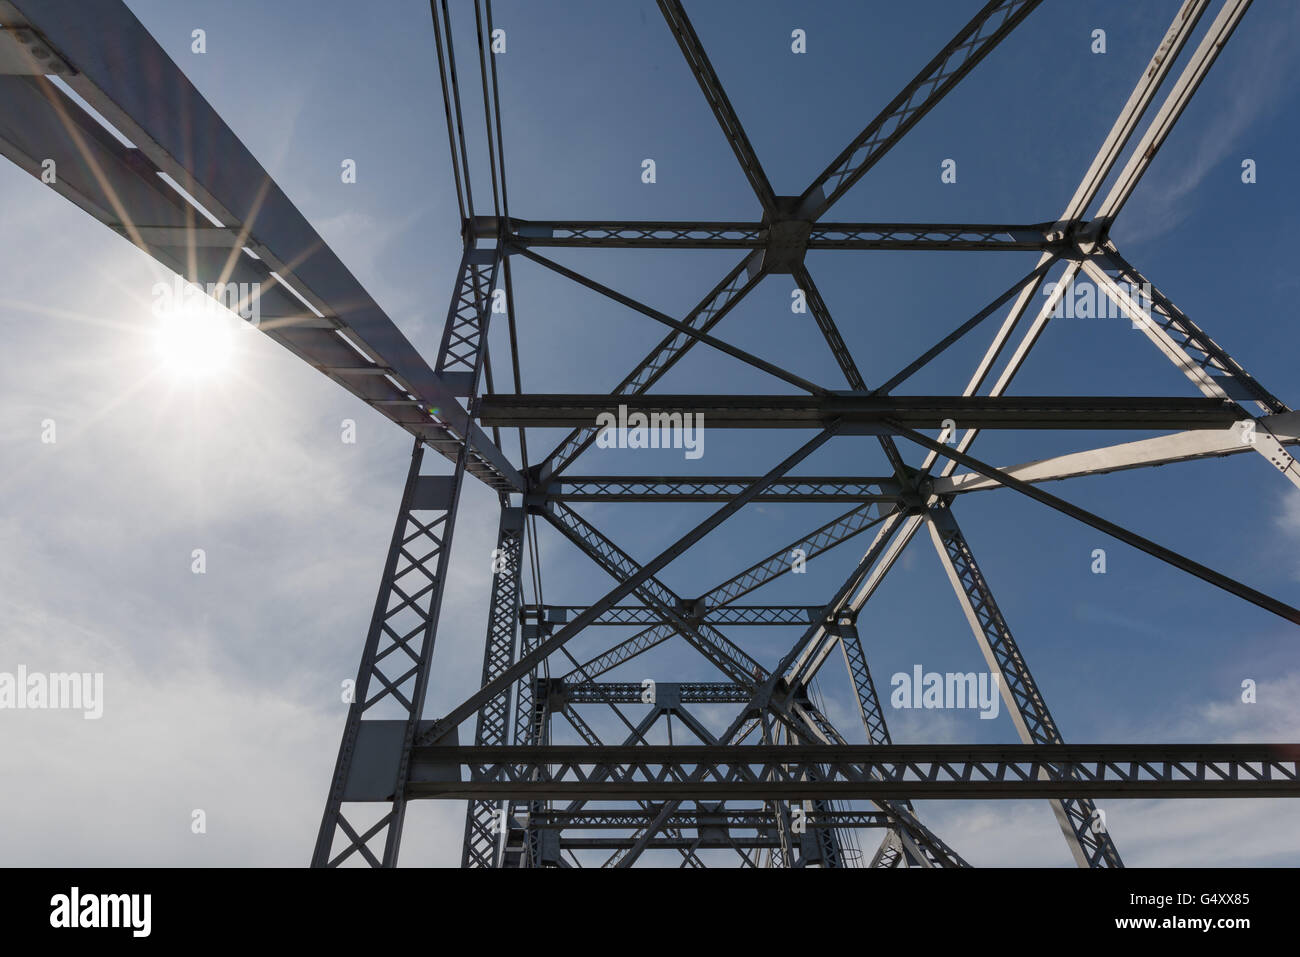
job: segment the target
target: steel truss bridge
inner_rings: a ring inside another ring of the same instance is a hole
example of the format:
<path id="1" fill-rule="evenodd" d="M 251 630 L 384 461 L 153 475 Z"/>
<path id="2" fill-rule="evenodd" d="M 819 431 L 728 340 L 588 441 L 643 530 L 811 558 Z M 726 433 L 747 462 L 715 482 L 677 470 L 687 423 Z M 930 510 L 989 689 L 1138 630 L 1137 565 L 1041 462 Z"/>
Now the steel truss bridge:
<path id="1" fill-rule="evenodd" d="M 189 281 L 259 284 L 261 331 L 408 432 L 414 447 L 311 864 L 396 865 L 409 801 L 450 798 L 467 801 L 462 860 L 469 867 L 568 866 L 589 861 L 627 867 L 655 849 L 692 868 L 720 855 L 746 866 L 965 866 L 965 861 L 917 816 L 914 799 L 1039 798 L 1050 802 L 1077 865 L 1118 868 L 1122 859 L 1093 802 L 1104 798 L 1300 796 L 1300 745 L 1067 745 L 956 518 L 961 497 L 1010 488 L 1298 625 L 1298 609 L 1041 489 L 1043 483 L 1219 456 L 1256 454 L 1299 488 L 1300 416 L 1257 381 L 1117 250 L 1109 230 L 1250 4 L 1248 0 L 1184 1 L 1060 215 L 1034 223 L 854 223 L 833 221 L 834 204 L 1033 12 L 1041 0 L 990 0 L 798 195 L 775 192 L 679 0 L 656 0 L 665 21 L 754 194 L 761 215 L 753 222 L 540 221 L 511 212 L 490 0 L 433 0 L 430 40 L 437 61 L 464 247 L 439 349 L 430 360 L 415 349 L 170 58 L 119 0 L 0 0 L 0 152 L 39 178 L 44 159 L 57 160 L 55 191 Z M 864 608 L 907 544 L 926 530 L 1017 728 L 1019 745 L 896 745 L 863 651 Z M 819 249 L 1039 251 L 1037 266 L 884 383 L 865 382 L 804 260 Z M 579 395 L 533 395 L 522 389 L 511 266 L 522 260 L 567 277 L 665 327 L 663 340 L 616 383 Z M 1192 385 L 1182 397 L 1008 396 L 1008 389 L 1072 281 L 1085 277 L 1103 290 Z M 620 402 L 637 411 L 704 412 L 711 428 L 801 429 L 812 437 L 762 476 L 610 476 L 573 470 L 597 436 L 594 416 Z M 497 491 L 501 516 L 479 688 L 424 717 L 458 505 L 467 479 Z M 746 505 L 768 501 L 842 503 L 845 513 L 693 597 L 674 593 L 658 575 Z M 737 250 L 739 259 L 686 315 L 668 315 L 549 258 L 552 247 Z M 800 288 L 844 382 L 814 383 L 718 337 L 722 321 L 765 276 L 786 275 Z M 576 503 L 713 502 L 718 508 L 659 555 L 641 561 L 573 508 Z M 1168 433 L 1024 463 L 992 465 L 971 453 L 979 432 L 992 429 L 1147 430 Z M 796 389 L 796 395 L 662 395 L 651 390 L 689 350 L 720 351 Z M 525 564 L 536 566 L 538 525 L 553 529 L 610 578 L 603 594 L 588 602 L 525 600 Z M 792 548 L 813 557 L 867 531 L 865 554 L 836 590 L 802 606 L 740 601 L 787 572 Z M 643 684 L 604 677 L 653 647 L 684 641 L 717 670 L 717 681 L 660 682 L 647 710 Z M 912 396 L 897 391 L 918 369 L 979 328 L 989 345 L 960 395 Z M 890 472 L 873 476 L 799 476 L 797 466 L 834 437 L 879 445 Z M 847 667 L 867 744 L 849 744 L 819 706 L 811 683 L 833 659 Z M 492 387 L 487 342 L 495 290 L 506 295 L 513 393 Z M 780 661 L 759 662 L 726 634 L 739 627 L 782 625 L 800 632 Z M 580 661 L 567 646 L 575 636 L 602 626 L 632 626 L 637 632 Z M 594 708 L 617 716 L 628 732 L 621 741 L 600 740 L 587 717 Z M 569 428 L 560 445 L 528 455 L 528 429 Z M 651 731 L 674 718 L 691 743 L 649 744 Z M 452 11 L 473 21 L 477 50 L 453 42 Z M 878 827 L 882 839 L 869 858 L 854 854 L 855 831 Z M 963 424 L 946 442 L 922 433 L 947 417 Z M 722 705 L 735 717 L 722 729 L 700 717 Z M 519 454 L 506 454 L 500 434 L 518 429 Z M 472 149 L 465 129 L 482 122 L 486 139 Z M 1056 293 L 1042 295 L 1046 276 L 1058 269 Z M 579 743 L 554 743 L 561 722 Z"/>

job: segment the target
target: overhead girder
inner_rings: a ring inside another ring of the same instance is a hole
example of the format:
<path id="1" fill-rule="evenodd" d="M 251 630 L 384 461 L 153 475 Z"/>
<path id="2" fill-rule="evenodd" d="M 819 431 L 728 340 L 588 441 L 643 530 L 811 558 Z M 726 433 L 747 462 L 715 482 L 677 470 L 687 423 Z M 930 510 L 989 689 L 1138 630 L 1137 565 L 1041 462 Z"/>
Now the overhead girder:
<path id="1" fill-rule="evenodd" d="M 483 395 L 474 408 L 477 419 L 486 427 L 573 427 L 599 430 L 598 415 L 614 416 L 626 433 L 641 429 L 658 437 L 658 428 L 683 428 L 683 422 L 711 428 L 820 429 L 841 422 L 843 434 L 890 435 L 889 421 L 915 428 L 937 428 L 948 418 L 972 429 L 1071 429 L 1102 430 L 1229 428 L 1249 415 L 1229 401 L 1203 397 L 967 396 L 878 396 L 841 393 L 827 396 L 711 395 L 684 394 L 644 396 L 621 404 L 605 395 Z M 685 415 L 702 417 L 685 421 Z"/>
<path id="2" fill-rule="evenodd" d="M 540 221 L 512 218 L 505 236 L 507 244 L 516 248 L 568 247 L 688 249 L 765 249 L 770 245 L 772 224 L 733 222 Z M 1054 222 L 1031 224 L 862 223 L 812 223 L 805 243 L 808 250 L 867 250 L 934 251 L 957 250 L 1009 251 L 1068 249 L 1072 246 L 1052 233 Z M 475 234 L 483 238 L 499 236 L 506 225 L 493 217 L 480 217 L 474 222 Z"/>
<path id="3" fill-rule="evenodd" d="M 57 76 L 133 145 L 127 146 L 43 75 L 0 75 L 0 152 L 39 178 L 45 158 L 57 161 L 54 189 L 185 279 L 204 287 L 246 282 L 257 290 L 261 331 L 454 462 L 466 440 L 472 449 L 466 471 L 499 491 L 522 490 L 523 476 L 469 418 L 461 403 L 468 381 L 461 369 L 445 377 L 436 373 L 205 99 L 124 4 L 50 0 L 15 0 L 0 9 L 0 23 L 8 29 L 32 29 L 66 66 Z M 491 265 L 497 254 L 490 248 L 466 252 L 478 266 Z M 164 173 L 202 206 L 206 216 L 162 178 Z"/>
<path id="4" fill-rule="evenodd" d="M 477 794 L 559 799 L 624 800 L 630 797 L 674 802 L 691 799 L 928 799 L 961 800 L 1055 798 L 1082 795 L 1093 798 L 1300 798 L 1300 748 L 1285 744 L 1008 745 L 787 745 L 564 746 L 487 748 L 459 747 L 416 747 L 408 795 L 413 799 L 458 799 Z M 814 768 L 822 769 L 822 777 L 807 777 Z M 531 772 L 546 767 L 545 779 Z"/>

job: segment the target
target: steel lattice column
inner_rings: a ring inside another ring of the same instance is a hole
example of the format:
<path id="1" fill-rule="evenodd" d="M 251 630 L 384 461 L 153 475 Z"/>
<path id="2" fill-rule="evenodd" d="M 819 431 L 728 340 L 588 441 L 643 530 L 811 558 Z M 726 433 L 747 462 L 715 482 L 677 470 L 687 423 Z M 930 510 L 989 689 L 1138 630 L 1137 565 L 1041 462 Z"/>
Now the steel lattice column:
<path id="1" fill-rule="evenodd" d="M 1063 740 L 984 577 L 949 507 L 935 507 L 928 513 L 928 525 L 937 550 L 987 662 L 1001 677 L 1002 691 L 1021 739 L 1027 744 L 1064 744 Z M 1054 810 L 1072 853 L 1080 867 L 1122 867 L 1121 859 L 1104 825 L 1094 832 L 1099 820 L 1094 802 L 1089 799 L 1063 799 L 1053 803 Z"/>
<path id="2" fill-rule="evenodd" d="M 501 674 L 513 662 L 521 602 L 521 585 L 520 576 L 525 528 L 522 508 L 502 508 L 496 549 L 493 555 L 493 580 L 481 684 L 486 684 Z M 498 838 L 505 822 L 502 805 L 498 802 L 474 801 L 467 808 L 462 863 L 464 867 L 494 867 L 498 860 Z M 504 745 L 510 743 L 510 691 L 508 687 L 485 703 L 478 716 L 475 738 L 476 745 Z"/>
<path id="3" fill-rule="evenodd" d="M 453 476 L 420 475 L 424 447 L 417 441 L 369 630 L 312 863 L 315 867 L 336 866 L 357 852 L 372 866 L 395 866 L 406 803 L 405 789 L 411 748 L 419 725 L 445 579 L 445 568 L 465 466 L 463 453 Z M 388 811 L 363 831 L 353 826 L 343 813 L 344 802 L 376 802 L 389 804 Z M 369 718 L 365 715 L 382 704 L 385 712 L 401 715 L 398 719 Z M 375 855 L 368 844 L 382 834 L 385 840 L 381 858 Z M 341 835 L 346 841 L 337 854 L 333 846 Z"/>
<path id="4" fill-rule="evenodd" d="M 806 866 L 814 861 L 824 868 L 842 868 L 846 866 L 842 847 L 837 828 L 813 829 L 811 834 L 805 830 L 801 835 L 800 848 L 801 854 L 796 866 Z M 803 802 L 805 807 L 814 816 L 826 816 L 832 809 L 831 803 L 821 798 Z M 813 767 L 808 774 L 809 780 L 820 780 L 822 776 L 821 769 Z M 793 735 L 794 739 L 800 743 L 814 743 L 814 739 L 799 735 Z M 816 713 L 809 702 L 806 711 Z"/>
<path id="5" fill-rule="evenodd" d="M 846 666 L 855 688 L 860 718 L 869 742 L 880 745 L 892 745 L 892 741 L 856 625 L 839 623 L 835 628 Z M 904 864 L 924 867 L 945 866 L 949 862 L 938 855 L 928 856 L 909 833 L 905 844 L 903 834 L 896 830 L 891 830 L 876 852 L 870 866 L 888 868 Z M 915 814 L 910 801 L 899 801 L 901 806 Z"/>
<path id="6" fill-rule="evenodd" d="M 370 866 L 396 866 L 406 806 L 411 749 L 419 732 L 456 513 L 465 473 L 476 452 L 470 440 L 461 442 L 451 476 L 421 475 L 423 440 L 417 440 L 358 675 L 312 862 L 314 867 L 336 866 L 358 852 Z M 484 364 L 491 295 L 500 262 L 500 250 L 468 248 L 464 254 L 449 310 L 437 369 L 469 396 L 476 395 Z M 386 802 L 390 809 L 361 831 L 343 814 L 344 802 Z M 379 858 L 368 845 L 382 834 L 385 843 Z M 367 716 L 380 704 L 396 718 Z M 338 837 L 345 839 L 341 850 L 334 852 Z M 429 409 L 431 417 L 447 410 Z"/>
<path id="7" fill-rule="evenodd" d="M 548 740 L 549 715 L 546 710 L 548 698 L 542 687 L 543 680 L 536 669 L 516 683 L 514 740 L 516 744 L 538 745 Z M 531 820 L 533 812 L 539 809 L 539 805 L 521 801 L 511 802 L 507 817 L 508 832 L 501 867 L 519 867 L 531 865 L 536 859 L 536 849 Z M 520 657 L 531 651 L 540 644 L 550 627 L 541 623 L 525 623 L 521 630 Z"/>

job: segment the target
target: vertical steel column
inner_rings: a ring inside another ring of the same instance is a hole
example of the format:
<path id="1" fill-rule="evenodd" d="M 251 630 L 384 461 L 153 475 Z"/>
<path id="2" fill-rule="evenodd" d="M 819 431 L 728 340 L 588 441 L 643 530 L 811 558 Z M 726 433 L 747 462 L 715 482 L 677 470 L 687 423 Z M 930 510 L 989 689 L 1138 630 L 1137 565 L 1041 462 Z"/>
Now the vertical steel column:
<path id="1" fill-rule="evenodd" d="M 336 866 L 358 852 L 370 866 L 395 866 L 406 805 L 405 791 L 410 749 L 420 721 L 445 579 L 445 568 L 465 466 L 464 449 L 452 476 L 420 475 L 424 449 L 417 440 L 366 642 L 312 863 L 314 867 Z M 386 802 L 390 809 L 366 830 L 358 832 L 343 813 L 344 802 Z M 366 716 L 380 704 L 385 712 L 400 715 L 395 720 Z M 368 844 L 381 834 L 385 840 L 381 858 L 376 856 Z M 346 842 L 336 854 L 333 846 L 340 835 Z"/>
<path id="2" fill-rule="evenodd" d="M 411 749 L 419 732 L 446 578 L 445 572 L 461 489 L 472 446 L 468 438 L 462 440 L 451 476 L 420 475 L 423 448 L 417 440 L 368 634 L 312 861 L 314 867 L 338 866 L 357 852 L 371 866 L 395 867 L 404 820 Z M 500 262 L 500 250 L 469 247 L 463 256 L 446 323 L 436 372 L 460 395 L 475 397 L 482 374 L 492 292 Z M 361 831 L 344 814 L 344 803 L 386 803 L 389 810 Z M 383 849 L 379 857 L 371 850 L 370 842 L 383 835 Z M 378 706 L 393 717 L 378 717 Z M 336 853 L 335 844 L 341 836 L 343 845 Z"/>
<path id="3" fill-rule="evenodd" d="M 541 664 L 530 673 L 516 682 L 514 744 L 544 744 L 548 717 L 545 713 L 547 695 L 542 687 L 545 681 L 540 675 Z M 508 834 L 501 867 L 526 867 L 535 858 L 531 850 L 535 842 L 532 834 L 531 815 L 534 805 L 518 799 L 510 802 L 507 818 Z M 535 649 L 549 632 L 549 623 L 525 623 L 521 628 L 520 657 Z"/>
<path id="4" fill-rule="evenodd" d="M 503 672 L 513 662 L 521 602 L 521 571 L 525 526 L 523 509 L 506 507 L 501 512 L 496 550 L 493 556 L 493 579 L 481 684 L 486 684 Z M 462 867 L 492 867 L 497 866 L 499 838 L 505 827 L 504 802 L 478 800 L 468 802 L 462 858 Z M 480 746 L 507 745 L 510 739 L 510 690 L 508 686 L 479 710 L 474 743 Z"/>
<path id="5" fill-rule="evenodd" d="M 867 664 L 859 632 L 855 624 L 836 623 L 833 630 L 838 636 L 846 667 L 855 688 L 859 714 L 869 743 L 887 746 L 892 743 L 878 695 Z M 892 867 L 905 863 L 910 866 L 931 867 L 945 863 L 937 854 L 933 859 L 925 854 L 918 845 L 914 835 L 908 834 L 906 844 L 898 829 L 891 829 L 871 863 L 870 867 Z M 903 800 L 894 803 L 915 813 L 910 801 Z M 885 853 L 887 844 L 897 849 L 897 854 Z"/>

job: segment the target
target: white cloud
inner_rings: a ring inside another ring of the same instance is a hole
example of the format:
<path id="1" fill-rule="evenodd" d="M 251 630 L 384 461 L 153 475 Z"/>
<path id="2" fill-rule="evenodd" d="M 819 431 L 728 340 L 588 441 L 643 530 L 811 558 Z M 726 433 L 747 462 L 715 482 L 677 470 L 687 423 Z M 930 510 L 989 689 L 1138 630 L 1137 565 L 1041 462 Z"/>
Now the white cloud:
<path id="1" fill-rule="evenodd" d="M 1282 560 L 1291 562 L 1293 577 L 1300 580 L 1300 546 L 1300 491 L 1290 490 L 1283 496 L 1275 520 L 1275 527 L 1280 534 L 1283 542 Z"/>
<path id="2" fill-rule="evenodd" d="M 1152 170 L 1136 190 L 1116 229 L 1117 239 L 1122 246 L 1159 237 L 1185 219 L 1192 207 L 1188 199 L 1216 167 L 1241 153 L 1250 129 L 1279 105 L 1284 91 L 1293 87 L 1289 75 L 1294 69 L 1293 49 L 1300 34 L 1300 8 L 1290 6 L 1281 16 L 1275 7 L 1263 39 L 1235 69 L 1223 70 L 1223 64 L 1217 64 L 1205 86 L 1218 88 L 1213 92 L 1205 87 L 1196 93 L 1198 98 L 1217 97 L 1218 109 L 1212 122 L 1200 127 L 1189 145 L 1179 150 L 1175 162 L 1167 145 L 1153 164 L 1160 168 Z M 1233 39 L 1234 44 L 1249 42 L 1240 29 Z"/>

